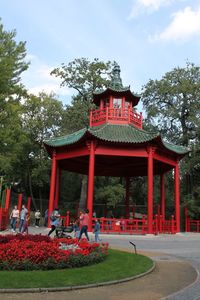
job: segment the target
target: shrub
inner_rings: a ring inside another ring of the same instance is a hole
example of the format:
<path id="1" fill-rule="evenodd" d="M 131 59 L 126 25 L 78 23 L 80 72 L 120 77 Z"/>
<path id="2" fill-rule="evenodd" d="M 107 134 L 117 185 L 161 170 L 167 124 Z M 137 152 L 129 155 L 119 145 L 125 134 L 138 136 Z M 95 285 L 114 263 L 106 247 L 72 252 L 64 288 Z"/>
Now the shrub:
<path id="1" fill-rule="evenodd" d="M 55 269 L 79 267 L 100 262 L 105 259 L 107 254 L 108 244 L 89 243 L 87 240 L 83 239 L 79 242 L 75 239 L 67 239 L 63 238 L 59 239 L 51 239 L 48 237 L 40 235 L 8 235 L 6 236 L 0 236 L 0 270 L 36 270 L 40 269 L 44 270 Z"/>

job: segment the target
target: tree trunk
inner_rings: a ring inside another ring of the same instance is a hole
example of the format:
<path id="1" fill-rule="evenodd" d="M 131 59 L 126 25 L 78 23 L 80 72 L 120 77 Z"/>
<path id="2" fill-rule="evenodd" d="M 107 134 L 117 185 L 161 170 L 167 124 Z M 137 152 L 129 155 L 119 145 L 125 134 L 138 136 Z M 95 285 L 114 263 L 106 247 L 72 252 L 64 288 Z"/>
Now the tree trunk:
<path id="1" fill-rule="evenodd" d="M 36 203 L 33 195 L 32 186 L 31 177 L 30 173 L 30 169 L 28 169 L 28 176 L 29 188 L 31 199 L 32 202 L 35 210 L 37 209 Z"/>
<path id="2" fill-rule="evenodd" d="M 79 209 L 83 209 L 86 208 L 86 200 L 87 184 L 87 176 L 85 175 L 83 175 L 82 180 L 81 187 L 81 191 L 79 205 Z"/>

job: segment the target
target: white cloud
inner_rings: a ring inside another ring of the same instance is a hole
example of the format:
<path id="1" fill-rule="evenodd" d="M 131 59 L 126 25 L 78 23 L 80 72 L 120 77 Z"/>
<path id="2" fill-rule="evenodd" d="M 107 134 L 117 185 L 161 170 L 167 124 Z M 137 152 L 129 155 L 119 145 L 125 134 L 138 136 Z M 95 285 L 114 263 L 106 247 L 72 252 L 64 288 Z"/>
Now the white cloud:
<path id="1" fill-rule="evenodd" d="M 172 3 L 175 0 L 135 0 L 134 2 L 133 0 L 133 5 L 131 11 L 131 12 L 128 18 L 131 19 L 136 17 L 141 14 L 146 13 L 152 13 L 159 10 L 161 7 L 166 6 Z"/>
<path id="2" fill-rule="evenodd" d="M 155 35 L 152 37 L 150 37 L 151 41 L 156 41 L 160 40 L 165 41 L 183 41 L 187 40 L 196 35 L 200 35 L 200 6 L 196 11 L 191 9 L 191 7 L 187 7 L 183 10 L 177 12 L 172 15 L 172 21 L 167 28 L 160 33 Z"/>
<path id="3" fill-rule="evenodd" d="M 73 91 L 65 87 L 60 87 L 61 80 L 60 79 L 50 75 L 50 73 L 54 68 L 56 66 L 51 66 L 46 63 L 42 62 L 37 56 L 30 54 L 28 54 L 26 58 L 31 64 L 30 65 L 28 70 L 23 74 L 22 79 L 23 82 L 30 93 L 37 95 L 41 92 L 52 93 L 52 92 L 63 98 L 64 96 L 68 97 L 71 96 Z"/>

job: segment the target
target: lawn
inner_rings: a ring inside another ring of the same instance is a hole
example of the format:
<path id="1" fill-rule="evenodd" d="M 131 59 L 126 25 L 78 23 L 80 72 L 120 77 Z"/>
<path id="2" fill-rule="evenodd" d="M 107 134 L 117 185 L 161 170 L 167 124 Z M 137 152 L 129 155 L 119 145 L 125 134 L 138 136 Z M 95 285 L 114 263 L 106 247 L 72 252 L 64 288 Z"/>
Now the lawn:
<path id="1" fill-rule="evenodd" d="M 107 258 L 101 263 L 90 266 L 78 268 L 58 270 L 40 271 L 0 271 L 0 288 L 38 288 L 61 287 L 90 284 L 95 283 L 116 280 L 137 275 L 147 271 L 154 265 L 151 259 L 142 255 L 136 255 L 132 253 L 129 253 L 116 250 L 109 250 L 109 254 Z"/>

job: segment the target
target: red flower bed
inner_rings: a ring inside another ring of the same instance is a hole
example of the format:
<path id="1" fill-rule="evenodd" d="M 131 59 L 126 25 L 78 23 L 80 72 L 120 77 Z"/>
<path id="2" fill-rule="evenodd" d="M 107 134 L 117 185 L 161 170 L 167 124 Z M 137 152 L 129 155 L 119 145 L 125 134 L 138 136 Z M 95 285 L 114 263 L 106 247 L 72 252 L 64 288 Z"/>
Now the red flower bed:
<path id="1" fill-rule="evenodd" d="M 11 270 L 15 269 L 22 270 L 49 269 L 72 267 L 78 267 L 102 261 L 106 257 L 108 245 L 107 244 L 89 243 L 85 240 L 77 241 L 77 239 L 67 239 L 63 238 L 57 239 L 51 239 L 48 237 L 40 235 L 25 235 L 27 236 L 19 235 L 9 235 L 5 236 L 0 236 L 0 270 Z"/>

